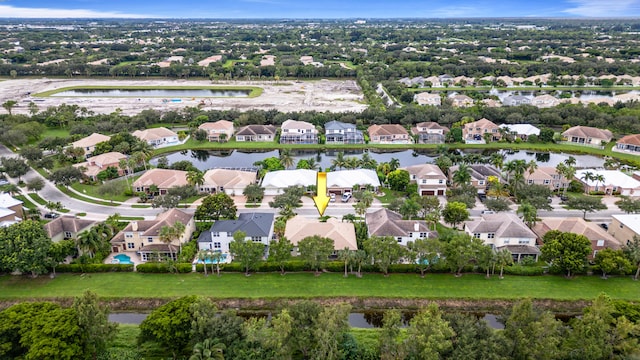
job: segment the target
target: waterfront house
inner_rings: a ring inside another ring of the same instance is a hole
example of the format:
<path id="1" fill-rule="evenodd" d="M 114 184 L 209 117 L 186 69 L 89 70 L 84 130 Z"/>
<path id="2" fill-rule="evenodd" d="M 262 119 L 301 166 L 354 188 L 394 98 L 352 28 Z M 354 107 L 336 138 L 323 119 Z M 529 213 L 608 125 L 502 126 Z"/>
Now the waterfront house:
<path id="1" fill-rule="evenodd" d="M 285 170 L 273 171 L 266 173 L 262 180 L 261 186 L 265 189 L 264 195 L 269 196 L 277 195 L 283 193 L 286 188 L 293 186 L 301 186 L 305 188 L 317 184 L 317 173 L 315 170 L 305 169 L 296 169 L 294 170 Z"/>
<path id="2" fill-rule="evenodd" d="M 398 124 L 387 124 L 379 125 L 371 125 L 368 129 L 370 139 L 370 143 L 375 144 L 407 144 L 412 143 L 412 139 L 410 138 L 409 134 L 406 129 L 402 126 Z"/>
<path id="3" fill-rule="evenodd" d="M 164 127 L 160 127 L 156 128 L 141 130 L 137 130 L 132 133 L 132 135 L 154 147 L 161 147 L 175 145 L 179 143 L 178 134 Z"/>
<path id="4" fill-rule="evenodd" d="M 552 190 L 562 189 L 568 186 L 569 182 L 565 177 L 558 173 L 555 167 L 541 166 L 536 168 L 533 173 L 527 171 L 524 173 L 526 185 L 543 185 L 548 187 Z"/>
<path id="5" fill-rule="evenodd" d="M 209 230 L 203 231 L 198 238 L 198 250 L 209 250 L 218 251 L 224 253 L 230 253 L 229 245 L 234 240 L 233 236 L 236 232 L 240 231 L 245 233 L 245 240 L 256 242 L 263 244 L 267 248 L 273 238 L 274 222 L 274 213 L 250 212 L 252 213 L 243 213 L 239 214 L 238 219 L 230 220 L 218 220 L 211 226 Z"/>
<path id="6" fill-rule="evenodd" d="M 272 125 L 248 125 L 239 129 L 236 133 L 236 141 L 241 142 L 267 142 L 274 141 L 275 139 L 277 128 Z"/>
<path id="7" fill-rule="evenodd" d="M 364 144 L 364 136 L 362 131 L 356 129 L 355 124 L 345 123 L 333 120 L 325 123 L 325 135 L 327 144 Z"/>
<path id="8" fill-rule="evenodd" d="M 408 242 L 412 242 L 421 238 L 433 238 L 437 237 L 437 233 L 429 230 L 429 228 L 424 220 L 403 220 L 401 215 L 386 208 L 382 208 L 373 212 L 370 212 L 365 215 L 365 221 L 368 231 L 369 236 L 390 236 L 394 238 L 402 245 L 406 246 Z"/>
<path id="9" fill-rule="evenodd" d="M 602 147 L 612 140 L 612 133 L 608 130 L 604 130 L 592 127 L 582 126 L 573 126 L 561 134 L 567 142 L 578 145 Z"/>
<path id="10" fill-rule="evenodd" d="M 629 135 L 625 136 L 618 140 L 613 150 L 620 152 L 628 152 L 636 154 L 640 154 L 640 134 Z"/>
<path id="11" fill-rule="evenodd" d="M 166 194 L 170 188 L 188 185 L 187 176 L 187 172 L 185 171 L 168 169 L 150 169 L 140 176 L 137 180 L 133 182 L 132 186 L 135 192 L 144 192 L 149 193 L 152 185 L 156 186 L 160 195 Z"/>
<path id="12" fill-rule="evenodd" d="M 424 92 L 414 95 L 414 101 L 419 105 L 440 106 L 441 104 L 441 98 L 440 94 L 436 93 L 433 93 Z"/>
<path id="13" fill-rule="evenodd" d="M 410 181 L 418 185 L 417 191 L 420 196 L 444 196 L 447 189 L 447 179 L 445 175 L 439 167 L 433 164 L 423 164 L 419 165 L 415 165 L 403 168 L 405 170 L 409 172 L 410 177 Z"/>
<path id="14" fill-rule="evenodd" d="M 540 129 L 532 125 L 528 124 L 503 124 L 498 126 L 506 131 L 506 132 L 517 138 L 519 138 L 524 141 L 528 140 L 529 136 L 534 135 L 538 136 L 540 133 Z"/>
<path id="15" fill-rule="evenodd" d="M 464 124 L 462 130 L 465 143 L 470 143 L 483 144 L 486 142 L 485 138 L 485 134 L 489 134 L 489 141 L 496 141 L 500 140 L 501 136 L 499 129 L 499 126 L 494 123 L 486 118 L 482 118 L 482 119 Z"/>
<path id="16" fill-rule="evenodd" d="M 206 122 L 200 125 L 197 129 L 203 130 L 207 132 L 207 140 L 213 142 L 213 141 L 220 142 L 229 141 L 233 137 L 234 133 L 234 127 L 233 122 L 225 120 L 221 120 L 214 122 Z"/>
<path id="17" fill-rule="evenodd" d="M 354 187 L 361 189 L 371 188 L 375 193 L 381 185 L 377 174 L 374 170 L 366 169 L 354 169 L 352 170 L 343 170 L 327 172 L 327 189 L 329 193 L 342 194 L 346 192 L 352 192 Z"/>
<path id="18" fill-rule="evenodd" d="M 633 197 L 637 197 L 640 196 L 640 181 L 617 170 L 586 169 L 576 170 L 575 179 L 583 184 L 586 192 L 602 192 L 607 195 L 621 195 Z"/>
<path id="19" fill-rule="evenodd" d="M 99 143 L 108 141 L 112 138 L 110 136 L 104 135 L 97 133 L 93 133 L 88 136 L 71 143 L 71 147 L 78 148 L 82 148 L 84 151 L 85 157 L 90 157 L 95 150 L 95 146 Z"/>
<path id="20" fill-rule="evenodd" d="M 198 187 L 200 192 L 213 193 L 223 192 L 231 196 L 238 195 L 236 196 L 242 195 L 247 185 L 256 184 L 257 178 L 257 171 L 249 171 L 226 169 L 218 169 L 209 169 L 204 175 L 204 183 Z"/>
<path id="21" fill-rule="evenodd" d="M 440 144 L 445 143 L 446 135 L 449 131 L 449 129 L 434 122 L 422 122 L 411 128 L 411 132 L 416 138 L 416 143 L 425 144 Z"/>
<path id="22" fill-rule="evenodd" d="M 281 126 L 280 143 L 283 144 L 318 144 L 318 132 L 313 124 L 307 122 L 292 120 L 290 119 L 283 122 Z"/>
<path id="23" fill-rule="evenodd" d="M 537 260 L 541 252 L 536 246 L 537 235 L 530 229 L 525 224 L 516 214 L 507 212 L 495 214 L 484 214 L 478 219 L 464 222 L 464 231 L 472 237 L 482 240 L 484 244 L 489 246 L 493 249 L 500 250 L 504 248 L 510 251 L 515 261 L 519 261 L 524 257 L 531 257 Z"/>

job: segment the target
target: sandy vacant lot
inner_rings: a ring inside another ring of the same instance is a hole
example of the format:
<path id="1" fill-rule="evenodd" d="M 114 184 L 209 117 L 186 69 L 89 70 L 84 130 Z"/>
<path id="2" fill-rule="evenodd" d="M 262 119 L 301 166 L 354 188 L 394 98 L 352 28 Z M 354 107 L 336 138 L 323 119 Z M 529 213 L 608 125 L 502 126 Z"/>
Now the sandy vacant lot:
<path id="1" fill-rule="evenodd" d="M 120 108 L 123 114 L 132 115 L 146 109 L 153 109 L 163 111 L 180 109 L 186 107 L 193 107 L 203 104 L 203 109 L 237 110 L 242 111 L 253 109 L 269 110 L 274 109 L 284 112 L 301 111 L 361 112 L 366 108 L 361 90 L 353 80 L 284 81 L 272 82 L 220 81 L 213 82 L 202 80 L 193 81 L 187 80 L 103 80 L 81 79 L 21 79 L 0 81 L 0 105 L 8 100 L 15 100 L 19 104 L 13 109 L 13 113 L 27 113 L 29 102 L 34 101 L 40 109 L 65 103 L 79 105 L 97 113 L 110 113 Z M 91 85 L 116 86 L 236 86 L 255 86 L 265 89 L 259 97 L 251 98 L 183 98 L 181 102 L 169 102 L 161 98 L 121 98 L 79 97 L 57 97 L 35 98 L 28 95 L 66 87 L 91 86 Z M 6 112 L 3 107 L 0 112 Z"/>

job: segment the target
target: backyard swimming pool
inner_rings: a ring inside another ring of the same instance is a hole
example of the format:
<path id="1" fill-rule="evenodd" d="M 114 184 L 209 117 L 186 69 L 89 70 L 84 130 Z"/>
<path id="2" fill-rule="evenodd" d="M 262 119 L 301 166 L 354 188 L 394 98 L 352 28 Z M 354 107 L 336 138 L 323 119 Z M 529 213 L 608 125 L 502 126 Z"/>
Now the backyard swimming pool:
<path id="1" fill-rule="evenodd" d="M 119 255 L 115 255 L 113 261 L 112 259 L 112 263 L 117 264 L 133 264 L 130 257 L 128 255 L 124 254 L 117 254 Z"/>

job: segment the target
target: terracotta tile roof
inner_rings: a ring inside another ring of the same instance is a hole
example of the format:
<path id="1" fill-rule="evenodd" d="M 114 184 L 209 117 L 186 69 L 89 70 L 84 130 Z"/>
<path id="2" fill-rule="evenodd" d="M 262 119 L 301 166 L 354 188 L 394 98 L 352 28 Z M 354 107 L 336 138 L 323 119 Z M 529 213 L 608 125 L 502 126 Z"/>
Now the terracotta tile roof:
<path id="1" fill-rule="evenodd" d="M 86 137 L 76 141 L 71 144 L 74 147 L 78 147 L 83 148 L 95 146 L 96 144 L 110 140 L 111 136 L 104 135 L 97 133 L 92 133 L 92 134 Z"/>
<path id="2" fill-rule="evenodd" d="M 167 189 L 173 187 L 188 185 L 187 178 L 187 172 L 185 171 L 166 169 L 150 169 L 137 179 L 132 185 L 134 187 L 147 187 L 154 185 L 161 189 Z"/>
<path id="3" fill-rule="evenodd" d="M 421 179 L 441 179 L 446 180 L 446 176 L 439 167 L 433 164 L 422 164 L 418 165 L 415 165 L 402 168 L 408 171 L 410 175 L 416 175 L 416 178 Z"/>
<path id="4" fill-rule="evenodd" d="M 566 137 L 571 136 L 587 138 L 593 138 L 607 140 L 605 141 L 610 141 L 612 137 L 612 133 L 608 130 L 604 130 L 592 127 L 582 126 L 573 126 L 561 134 Z"/>
<path id="5" fill-rule="evenodd" d="M 293 244 L 297 246 L 298 242 L 307 237 L 317 235 L 334 240 L 334 250 L 341 250 L 347 247 L 351 250 L 357 250 L 357 244 L 354 224 L 349 222 L 341 222 L 340 220 L 333 218 L 328 219 L 325 223 L 319 221 L 315 219 L 311 219 L 299 216 L 296 216 L 287 221 L 285 232 L 285 237 L 290 240 Z"/>
<path id="6" fill-rule="evenodd" d="M 634 134 L 633 135 L 629 135 L 622 137 L 619 141 L 618 139 L 618 143 L 631 145 L 640 146 L 640 134 Z"/>
<path id="7" fill-rule="evenodd" d="M 91 220 L 81 219 L 70 216 L 63 216 L 49 222 L 44 225 L 44 228 L 48 235 L 48 236 L 52 238 L 66 231 L 76 233 L 86 228 L 91 226 L 97 222 Z"/>
<path id="8" fill-rule="evenodd" d="M 449 129 L 447 127 L 437 124 L 439 123 L 433 122 L 423 122 L 416 124 L 416 126 L 412 128 L 412 132 L 413 134 L 417 134 L 424 130 L 421 130 L 425 128 L 428 130 L 433 129 L 438 130 L 442 130 L 444 134 L 445 133 L 449 133 Z"/>
<path id="9" fill-rule="evenodd" d="M 537 237 L 535 233 L 528 228 L 516 214 L 510 213 L 501 213 L 497 214 L 484 214 L 480 220 L 474 220 L 465 222 L 465 225 L 471 233 L 495 233 L 495 238 L 525 238 L 536 239 Z"/>
<path id="10" fill-rule="evenodd" d="M 274 135 L 276 132 L 276 127 L 272 125 L 248 125 L 241 128 L 236 132 L 236 136 L 241 136 L 262 135 L 266 134 L 269 135 Z"/>
<path id="11" fill-rule="evenodd" d="M 403 237 L 408 236 L 409 232 L 429 232 L 429 229 L 425 221 L 419 220 L 403 220 L 401 215 L 390 210 L 384 208 L 365 215 L 365 219 L 370 236 L 386 236 Z M 416 225 L 417 224 L 418 228 L 416 231 Z"/>
<path id="12" fill-rule="evenodd" d="M 155 128 L 143 130 L 137 130 L 132 133 L 132 135 L 144 141 L 156 140 L 161 139 L 167 137 L 177 136 L 176 133 L 164 127 L 158 127 L 160 128 Z"/>
<path id="13" fill-rule="evenodd" d="M 257 179 L 257 175 L 255 171 L 246 171 L 222 169 L 210 169 L 204 175 L 204 182 L 203 186 L 211 186 L 227 188 L 245 187 L 250 184 L 255 184 Z"/>
<path id="14" fill-rule="evenodd" d="M 281 126 L 282 129 L 289 129 L 293 130 L 298 129 L 311 130 L 315 130 L 315 126 L 313 124 L 303 121 L 298 121 L 289 119 L 289 120 L 284 121 Z"/>
<path id="15" fill-rule="evenodd" d="M 125 232 L 140 232 L 142 237 L 148 237 L 159 236 L 160 230 L 163 226 L 172 226 L 179 221 L 183 224 L 188 224 L 193 217 L 193 214 L 188 214 L 177 209 L 170 209 L 168 211 L 158 214 L 155 220 L 140 220 L 131 222 L 111 240 L 111 243 L 116 243 L 123 242 L 125 237 Z"/>
<path id="16" fill-rule="evenodd" d="M 198 129 L 208 130 L 206 131 L 213 130 L 227 130 L 229 131 L 233 129 L 233 122 L 225 120 L 218 120 L 220 121 L 212 122 L 206 122 L 200 125 Z"/>
<path id="17" fill-rule="evenodd" d="M 396 135 L 408 135 L 407 130 L 402 126 L 398 124 L 384 124 L 382 125 L 372 125 L 368 128 L 368 132 L 370 136 L 375 136 Z"/>
<path id="18" fill-rule="evenodd" d="M 587 222 L 581 218 L 578 217 L 574 218 L 545 218 L 536 224 L 533 229 L 541 240 L 548 231 L 555 230 L 563 232 L 568 232 L 583 235 L 591 241 L 605 240 L 604 248 L 605 247 L 616 249 L 622 248 L 620 242 L 597 224 L 592 222 Z"/>

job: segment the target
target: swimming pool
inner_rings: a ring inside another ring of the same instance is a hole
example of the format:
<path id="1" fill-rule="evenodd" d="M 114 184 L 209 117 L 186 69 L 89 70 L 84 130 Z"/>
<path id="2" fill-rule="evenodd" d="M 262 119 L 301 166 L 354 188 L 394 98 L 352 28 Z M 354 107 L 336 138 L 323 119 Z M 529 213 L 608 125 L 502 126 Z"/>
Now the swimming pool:
<path id="1" fill-rule="evenodd" d="M 117 254 L 119 255 L 115 255 L 113 261 L 112 259 L 112 263 L 119 264 L 133 264 L 133 263 L 128 255 L 124 254 Z"/>
<path id="2" fill-rule="evenodd" d="M 222 255 L 221 253 L 220 263 L 226 263 L 227 261 L 227 255 L 228 254 L 224 253 Z M 206 264 L 216 264 L 218 260 L 214 260 L 210 258 L 207 259 L 205 259 L 204 262 Z M 203 261 L 198 259 L 197 258 L 195 264 L 203 264 Z"/>

